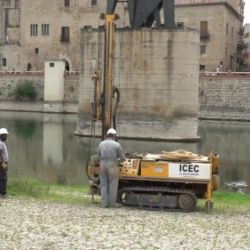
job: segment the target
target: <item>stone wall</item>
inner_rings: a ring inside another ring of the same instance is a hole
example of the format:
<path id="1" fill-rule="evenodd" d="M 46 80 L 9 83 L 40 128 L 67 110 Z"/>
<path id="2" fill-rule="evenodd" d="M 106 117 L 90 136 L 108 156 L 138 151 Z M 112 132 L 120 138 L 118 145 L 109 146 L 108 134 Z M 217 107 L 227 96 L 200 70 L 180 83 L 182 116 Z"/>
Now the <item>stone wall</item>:
<path id="1" fill-rule="evenodd" d="M 69 73 L 65 74 L 64 81 L 64 101 L 67 102 L 77 103 L 78 105 L 79 97 L 79 73 L 77 72 L 73 73 Z"/>
<path id="2" fill-rule="evenodd" d="M 204 119 L 211 119 L 234 120 L 250 120 L 250 73 L 202 73 L 200 76 L 200 80 L 199 99 L 200 105 L 199 118 Z"/>
<path id="3" fill-rule="evenodd" d="M 44 96 L 44 72 L 0 72 L 0 110 L 11 110 L 28 111 L 45 112 L 44 103 L 43 104 Z M 78 72 L 72 72 L 64 74 L 64 91 L 63 112 L 70 113 L 78 113 L 79 80 L 79 76 Z M 31 103 L 26 101 L 16 101 L 13 92 L 17 85 L 27 80 L 33 82 L 36 89 L 38 93 L 38 95 L 35 101 Z"/>
<path id="4" fill-rule="evenodd" d="M 20 55 L 20 46 L 15 44 L 5 44 L 7 45 L 0 46 L 0 70 L 3 71 L 7 70 L 9 69 L 11 71 L 15 71 L 19 69 Z M 7 59 L 6 60 L 6 66 L 3 65 L 3 58 Z"/>
<path id="5" fill-rule="evenodd" d="M 11 101 L 15 100 L 15 96 L 13 94 L 14 90 L 18 84 L 22 83 L 26 81 L 32 81 L 38 93 L 37 99 L 38 101 L 42 101 L 43 100 L 43 96 L 44 90 L 43 91 L 44 85 L 44 76 L 43 72 L 28 73 L 24 72 L 0 72 L 0 100 L 3 101 Z"/>

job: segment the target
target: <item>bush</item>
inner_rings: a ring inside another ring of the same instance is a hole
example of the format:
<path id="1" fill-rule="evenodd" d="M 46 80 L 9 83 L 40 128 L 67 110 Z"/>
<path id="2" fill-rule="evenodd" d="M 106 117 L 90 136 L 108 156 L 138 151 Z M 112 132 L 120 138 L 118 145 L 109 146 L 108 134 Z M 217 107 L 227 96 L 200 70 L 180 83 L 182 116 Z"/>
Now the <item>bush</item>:
<path id="1" fill-rule="evenodd" d="M 19 83 L 14 90 L 14 94 L 17 100 L 27 99 L 31 100 L 35 100 L 37 96 L 37 92 L 34 86 L 32 81 L 28 81 L 28 80 L 22 83 Z"/>

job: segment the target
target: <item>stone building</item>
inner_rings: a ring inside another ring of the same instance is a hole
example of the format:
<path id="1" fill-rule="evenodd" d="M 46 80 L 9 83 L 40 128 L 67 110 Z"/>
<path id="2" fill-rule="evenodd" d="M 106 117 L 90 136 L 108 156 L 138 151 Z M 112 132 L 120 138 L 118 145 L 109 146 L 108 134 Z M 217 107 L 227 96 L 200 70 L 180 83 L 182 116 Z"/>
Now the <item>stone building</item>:
<path id="1" fill-rule="evenodd" d="M 106 7 L 106 1 L 94 0 L 35 0 L 22 0 L 19 4 L 19 0 L 0 0 L 0 16 L 2 17 L 0 22 L 0 48 L 1 66 L 0 70 L 10 70 L 31 71 L 44 70 L 44 60 L 61 59 L 65 60 L 67 70 L 75 70 L 79 68 L 80 34 L 80 28 L 87 26 L 97 27 L 101 24 L 99 16 L 101 12 L 104 12 Z M 123 4 L 119 4 L 119 14 L 123 17 L 126 10 Z M 126 17 L 117 21 L 117 26 L 125 26 Z"/>
<path id="2" fill-rule="evenodd" d="M 177 25 L 182 26 L 182 25 L 200 30 L 200 70 L 214 71 L 222 62 L 224 71 L 230 70 L 235 71 L 238 69 L 240 61 L 242 49 L 243 27 L 243 21 L 244 1 L 240 0 L 175 0 L 176 8 L 176 19 Z"/>
<path id="3" fill-rule="evenodd" d="M 250 23 L 248 23 L 244 25 L 244 67 L 245 65 L 244 69 L 247 71 L 250 71 Z"/>
<path id="4" fill-rule="evenodd" d="M 74 70 L 79 69 L 80 60 L 79 56 L 80 48 L 80 29 L 85 26 L 90 26 L 97 27 L 103 24 L 99 18 L 100 13 L 105 12 L 106 6 L 105 0 L 27 0 L 0 0 L 0 70 L 16 70 L 18 71 L 31 70 L 35 71 L 44 69 L 44 60 L 61 59 L 65 60 L 67 70 Z M 222 61 L 224 70 L 230 69 L 235 71 L 239 62 L 239 53 L 242 48 L 242 38 L 243 34 L 242 23 L 244 0 L 175 0 L 176 6 L 176 19 L 178 26 L 182 25 L 200 30 L 200 35 L 201 39 L 200 50 L 201 55 L 200 62 L 200 69 L 214 70 Z M 117 11 L 121 18 L 117 22 L 117 27 L 128 26 L 127 4 L 123 2 L 118 5 Z"/>
<path id="5" fill-rule="evenodd" d="M 0 71 L 7 70 L 15 70 L 20 68 L 20 52 L 21 47 L 20 38 L 20 9 L 19 0 L 0 0 Z"/>

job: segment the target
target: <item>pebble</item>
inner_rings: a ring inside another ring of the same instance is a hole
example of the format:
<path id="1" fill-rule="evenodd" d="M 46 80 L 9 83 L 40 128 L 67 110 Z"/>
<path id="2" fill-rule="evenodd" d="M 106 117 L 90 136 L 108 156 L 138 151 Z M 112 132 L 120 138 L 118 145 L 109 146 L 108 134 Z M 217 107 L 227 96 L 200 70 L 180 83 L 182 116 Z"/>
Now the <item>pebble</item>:
<path id="1" fill-rule="evenodd" d="M 81 249 L 85 250 L 110 249 L 114 250 L 119 249 L 148 250 L 159 249 L 163 250 L 166 249 L 219 249 L 250 250 L 250 209 L 246 209 L 238 212 L 215 212 L 208 214 L 204 211 L 199 211 L 191 213 L 152 211 L 135 209 L 127 207 L 123 207 L 114 209 L 104 209 L 99 207 L 98 204 L 88 205 L 79 205 L 65 204 L 21 198 L 8 197 L 8 198 L 0 201 L 0 250 L 26 250 L 31 249 L 40 250 L 64 250 Z"/>

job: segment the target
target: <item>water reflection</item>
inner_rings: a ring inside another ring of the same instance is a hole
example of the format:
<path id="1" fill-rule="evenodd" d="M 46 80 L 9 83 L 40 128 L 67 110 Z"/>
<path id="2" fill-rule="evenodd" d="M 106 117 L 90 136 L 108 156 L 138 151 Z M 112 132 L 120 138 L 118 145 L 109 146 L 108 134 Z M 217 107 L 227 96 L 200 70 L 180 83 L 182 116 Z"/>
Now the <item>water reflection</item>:
<path id="1" fill-rule="evenodd" d="M 78 120 L 77 115 L 64 115 L 32 113 L 4 112 L 0 112 L 0 127 L 6 127 L 10 131 L 10 135 L 8 139 L 8 145 L 10 156 L 10 170 L 9 174 L 12 176 L 21 176 L 40 179 L 50 183 L 73 184 L 86 184 L 88 183 L 85 173 L 85 167 L 88 156 L 90 139 L 88 138 L 77 137 L 73 135 Z M 207 155 L 209 150 L 213 149 L 215 153 L 220 154 L 221 163 L 220 166 L 220 176 L 223 184 L 239 181 L 243 181 L 250 185 L 250 163 L 248 150 L 250 145 L 250 123 L 221 122 L 213 121 L 199 121 L 198 126 L 198 135 L 202 137 L 203 141 L 196 143 L 178 143 L 143 141 L 137 141 L 121 140 L 124 150 L 129 153 L 140 152 L 145 152 L 158 153 L 163 150 L 168 151 L 179 149 L 185 149 L 197 153 Z M 97 147 L 99 141 L 97 138 L 95 142 L 95 147 Z"/>
<path id="2" fill-rule="evenodd" d="M 204 142 L 200 146 L 200 151 L 205 152 L 210 149 L 214 149 L 220 154 L 221 158 L 221 164 L 220 173 L 221 179 L 223 183 L 230 183 L 236 181 L 244 181 L 248 184 L 250 184 L 250 159 L 248 150 L 250 145 L 250 123 L 248 122 L 209 121 L 200 121 L 199 128 L 198 132 L 203 139 L 204 137 Z"/>
<path id="3" fill-rule="evenodd" d="M 74 184 L 80 184 L 87 183 L 87 179 L 83 168 L 88 146 L 81 142 L 80 138 L 75 137 L 73 133 L 76 127 L 77 117 L 76 115 L 61 115 L 49 114 L 29 113 L 7 112 L 0 112 L 0 127 L 7 127 L 10 132 L 7 142 L 10 156 L 10 165 L 9 176 L 21 176 L 31 178 L 37 178 L 45 181 L 49 183 Z"/>

